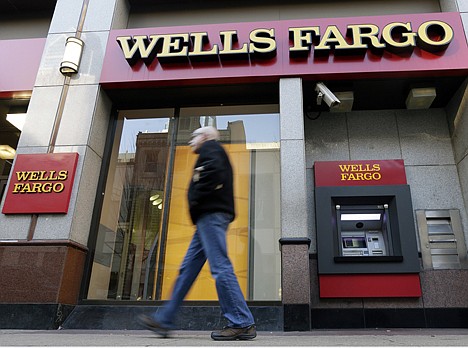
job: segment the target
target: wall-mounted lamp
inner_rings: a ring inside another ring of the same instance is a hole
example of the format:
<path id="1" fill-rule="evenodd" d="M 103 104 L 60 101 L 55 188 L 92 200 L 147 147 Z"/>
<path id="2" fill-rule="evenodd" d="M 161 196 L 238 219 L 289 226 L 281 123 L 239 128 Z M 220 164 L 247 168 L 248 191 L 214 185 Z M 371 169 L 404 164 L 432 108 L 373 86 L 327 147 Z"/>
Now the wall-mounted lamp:
<path id="1" fill-rule="evenodd" d="M 84 42 L 76 37 L 68 37 L 66 41 L 65 48 L 64 56 L 60 66 L 60 72 L 64 75 L 68 75 L 72 74 L 77 73 L 79 68 Z"/>
<path id="2" fill-rule="evenodd" d="M 406 105 L 407 109 L 428 109 L 436 97 L 436 92 L 435 88 L 431 87 L 424 88 L 415 88 L 411 89 L 407 97 L 406 101 Z"/>
<path id="3" fill-rule="evenodd" d="M 25 113 L 10 113 L 6 115 L 6 120 L 9 122 L 19 130 L 22 131 L 24 124 L 25 123 L 27 114 Z"/>
<path id="4" fill-rule="evenodd" d="M 14 159 L 14 157 L 16 153 L 15 149 L 14 149 L 8 145 L 0 145 L 0 159 L 4 159 L 5 160 L 10 159 Z"/>
<path id="5" fill-rule="evenodd" d="M 348 91 L 344 92 L 335 92 L 336 97 L 340 100 L 340 104 L 337 105 L 331 108 L 330 107 L 330 112 L 351 112 L 352 110 L 354 99 L 354 95 L 353 91 Z"/>

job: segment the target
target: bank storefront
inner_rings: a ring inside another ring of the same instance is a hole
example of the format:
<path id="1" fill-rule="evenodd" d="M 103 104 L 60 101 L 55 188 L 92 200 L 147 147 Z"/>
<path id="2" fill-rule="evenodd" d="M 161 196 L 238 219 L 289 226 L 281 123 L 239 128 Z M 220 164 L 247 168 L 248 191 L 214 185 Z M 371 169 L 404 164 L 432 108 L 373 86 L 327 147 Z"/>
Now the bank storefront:
<path id="1" fill-rule="evenodd" d="M 191 132 L 200 126 L 215 125 L 233 164 L 236 216 L 227 234 L 229 254 L 244 295 L 256 319 L 258 330 L 308 330 L 316 328 L 468 326 L 459 316 L 468 311 L 462 288 L 468 265 L 466 259 L 467 214 L 463 194 L 468 186 L 465 174 L 463 132 L 468 50 L 461 14 L 455 11 L 356 17 L 339 17 L 165 26 L 114 26 L 103 34 L 85 25 L 74 34 L 83 51 L 78 54 L 77 71 L 59 71 L 67 34 L 51 32 L 41 47 L 42 58 L 27 109 L 28 117 L 8 167 L 8 181 L 4 184 L 0 222 L 2 269 L 6 270 L 0 306 L 4 309 L 0 323 L 6 328 L 137 329 L 136 314 L 151 311 L 168 299 L 194 228 L 189 219 L 186 195 L 195 158 L 188 145 Z M 184 329 L 212 330 L 221 320 L 214 283 L 207 263 L 189 293 L 177 325 Z M 15 318 L 29 312 L 45 324 L 25 324 Z M 18 278 L 27 290 L 37 289 L 41 294 L 18 289 Z M 3 91 L 3 99 L 14 100 L 14 93 Z"/>

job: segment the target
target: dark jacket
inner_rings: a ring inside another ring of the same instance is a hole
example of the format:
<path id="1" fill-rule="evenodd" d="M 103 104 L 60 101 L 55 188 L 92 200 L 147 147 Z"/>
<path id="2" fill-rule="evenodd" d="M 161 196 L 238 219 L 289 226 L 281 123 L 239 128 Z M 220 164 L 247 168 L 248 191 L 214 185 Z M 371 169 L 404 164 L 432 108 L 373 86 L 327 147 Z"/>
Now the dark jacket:
<path id="1" fill-rule="evenodd" d="M 188 193 L 188 200 L 190 215 L 193 223 L 195 224 L 200 216 L 206 213 L 221 212 L 225 212 L 232 215 L 232 221 L 235 215 L 233 187 L 233 174 L 231 165 L 228 157 L 222 145 L 218 141 L 210 140 L 202 144 L 198 152 L 199 156 L 194 167 L 192 179 L 189 186 Z"/>

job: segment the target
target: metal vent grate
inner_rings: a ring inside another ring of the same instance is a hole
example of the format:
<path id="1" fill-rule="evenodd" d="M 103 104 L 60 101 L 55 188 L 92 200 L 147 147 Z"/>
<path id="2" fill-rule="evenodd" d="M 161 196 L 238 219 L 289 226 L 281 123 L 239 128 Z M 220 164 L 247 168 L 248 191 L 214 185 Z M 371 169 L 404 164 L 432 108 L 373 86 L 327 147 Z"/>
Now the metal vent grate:
<path id="1" fill-rule="evenodd" d="M 417 210 L 416 214 L 418 222 L 418 228 L 421 244 L 421 252 L 425 269 L 456 269 L 467 268 L 467 261 L 466 248 L 461 226 L 460 216 L 458 210 Z"/>

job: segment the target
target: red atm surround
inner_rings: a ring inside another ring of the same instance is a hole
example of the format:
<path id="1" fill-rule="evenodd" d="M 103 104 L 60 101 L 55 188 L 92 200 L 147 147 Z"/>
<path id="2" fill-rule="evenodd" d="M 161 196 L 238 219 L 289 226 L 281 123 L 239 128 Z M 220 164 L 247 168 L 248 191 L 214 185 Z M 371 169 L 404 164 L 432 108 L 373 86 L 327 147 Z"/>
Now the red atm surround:
<path id="1" fill-rule="evenodd" d="M 319 275 L 320 298 L 364 298 L 387 297 L 422 297 L 420 282 L 417 251 L 412 214 L 411 202 L 401 203 L 410 200 L 403 160 L 396 160 L 335 161 L 315 163 L 316 209 L 322 209 L 327 206 L 321 213 L 317 212 L 317 227 Z M 341 258 L 334 258 L 333 249 L 330 245 L 334 241 L 330 236 L 332 229 L 323 232 L 323 227 L 328 225 L 330 216 L 323 217 L 323 211 L 328 212 L 329 203 L 333 201 L 333 194 L 342 199 L 360 199 L 359 194 L 364 201 L 373 201 L 377 196 L 385 197 L 395 195 L 400 210 L 402 205 L 410 205 L 402 212 L 398 212 L 406 224 L 411 223 L 412 229 L 403 228 L 397 237 L 401 238 L 403 254 L 403 262 L 394 261 L 380 262 L 366 262 L 350 259 L 346 264 L 333 262 Z"/>

